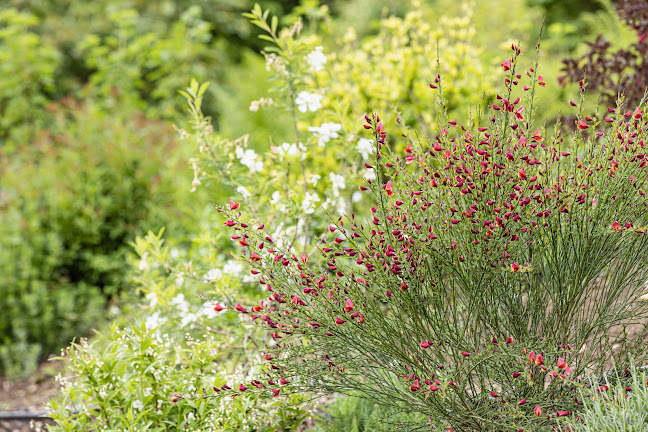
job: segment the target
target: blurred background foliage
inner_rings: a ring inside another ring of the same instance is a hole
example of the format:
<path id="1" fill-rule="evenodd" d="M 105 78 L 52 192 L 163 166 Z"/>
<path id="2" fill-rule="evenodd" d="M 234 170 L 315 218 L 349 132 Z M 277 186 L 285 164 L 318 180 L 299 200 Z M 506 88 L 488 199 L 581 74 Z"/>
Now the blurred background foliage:
<path id="1" fill-rule="evenodd" d="M 271 110 L 249 111 L 250 101 L 272 95 L 264 58 L 258 52 L 267 44 L 256 37 L 261 33 L 240 16 L 255 3 L 249 0 L 100 0 L 89 2 L 70 0 L 8 0 L 0 11 L 0 305 L 0 372 L 14 376 L 29 373 L 42 358 L 101 323 L 107 306 L 122 298 L 136 298 L 131 244 L 136 236 L 165 226 L 168 243 L 189 250 L 191 237 L 213 227 L 210 201 L 222 203 L 229 197 L 215 184 L 190 194 L 192 170 L 187 161 L 193 150 L 169 125 L 184 122 L 186 101 L 176 92 L 192 79 L 211 82 L 202 110 L 212 117 L 216 135 L 232 138 L 250 133 L 250 147 L 261 151 L 270 147 L 269 135 L 276 144 L 290 139 L 292 124 Z M 391 116 L 392 104 L 397 103 L 407 122 L 425 130 L 434 118 L 433 96 L 422 88 L 435 74 L 437 45 L 443 70 L 448 79 L 452 115 L 464 116 L 496 89 L 497 71 L 512 42 L 531 48 L 536 42 L 544 18 L 542 72 L 552 91 L 543 93 L 538 115 L 555 118 L 575 92 L 557 85 L 562 59 L 586 52 L 582 42 L 603 34 L 620 47 L 636 40 L 636 34 L 618 19 L 609 0 L 450 1 L 342 0 L 260 1 L 262 7 L 279 16 L 283 26 L 303 19 L 305 35 L 324 48 L 337 80 L 323 83 L 330 89 L 328 110 L 340 114 L 377 110 Z M 410 113 L 423 113 L 423 118 L 409 118 Z"/>

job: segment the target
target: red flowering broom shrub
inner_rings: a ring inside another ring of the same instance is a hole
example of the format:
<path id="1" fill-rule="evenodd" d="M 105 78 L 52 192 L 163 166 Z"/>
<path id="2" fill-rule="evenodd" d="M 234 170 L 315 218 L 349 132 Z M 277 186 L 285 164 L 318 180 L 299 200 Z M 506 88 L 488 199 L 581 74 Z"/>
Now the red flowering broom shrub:
<path id="1" fill-rule="evenodd" d="M 475 115 L 464 125 L 441 115 L 435 137 L 422 139 L 403 127 L 402 140 L 392 139 L 376 114 L 365 117 L 365 127 L 376 143 L 375 158 L 367 167 L 376 170 L 377 179 L 360 188 L 373 196 L 370 218 L 360 220 L 353 215 L 332 221 L 329 238 L 319 241 L 323 262 L 279 249 L 271 237 L 243 220 L 237 203 L 218 210 L 227 216 L 226 224 L 270 297 L 257 306 L 236 305 L 235 309 L 268 330 L 271 337 L 263 351 L 265 379 L 230 387 L 240 392 L 261 389 L 271 395 L 306 391 L 318 393 L 358 393 L 396 409 L 424 414 L 429 420 L 419 430 L 450 426 L 456 431 L 543 430 L 574 419 L 581 407 L 581 383 L 614 367 L 644 360 L 643 342 L 648 305 L 640 300 L 648 275 L 647 151 L 648 123 L 640 108 L 625 112 L 622 104 L 590 117 L 578 111 L 575 132 L 565 139 L 558 130 L 550 136 L 533 122 L 533 106 L 536 87 L 545 85 L 535 66 L 517 73 L 520 50 L 514 46 L 512 57 L 501 64 L 507 73 L 505 95 L 498 96 L 489 113 Z M 439 109 L 444 110 L 442 82 L 438 74 L 431 90 L 439 92 Z"/>

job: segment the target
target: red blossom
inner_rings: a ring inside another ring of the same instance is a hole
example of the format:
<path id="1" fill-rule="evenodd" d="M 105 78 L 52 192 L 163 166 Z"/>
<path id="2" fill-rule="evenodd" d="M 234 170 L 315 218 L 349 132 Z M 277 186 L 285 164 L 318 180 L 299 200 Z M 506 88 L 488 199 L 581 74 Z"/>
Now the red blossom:
<path id="1" fill-rule="evenodd" d="M 557 366 L 559 369 L 563 369 L 567 375 L 571 374 L 571 369 L 566 362 L 562 357 L 559 357 L 557 364 Z"/>
<path id="2" fill-rule="evenodd" d="M 415 384 L 410 385 L 410 387 L 409 387 L 411 392 L 414 392 L 420 389 L 420 386 L 419 381 L 417 378 L 414 383 Z"/>
<path id="3" fill-rule="evenodd" d="M 383 187 L 385 190 L 388 196 L 390 196 L 390 197 L 394 195 L 393 188 L 391 181 L 388 181 Z"/>
<path id="4" fill-rule="evenodd" d="M 347 299 L 345 305 L 346 305 L 344 309 L 345 312 L 349 312 L 354 309 L 354 305 L 351 299 Z"/>
<path id="5" fill-rule="evenodd" d="M 246 314 L 250 312 L 238 303 L 235 307 L 235 310 Z"/>

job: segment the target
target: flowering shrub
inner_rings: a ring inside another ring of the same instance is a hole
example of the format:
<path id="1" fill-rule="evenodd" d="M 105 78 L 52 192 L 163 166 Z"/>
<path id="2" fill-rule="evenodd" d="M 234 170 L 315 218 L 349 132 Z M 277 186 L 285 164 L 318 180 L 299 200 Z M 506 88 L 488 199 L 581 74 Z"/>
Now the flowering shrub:
<path id="1" fill-rule="evenodd" d="M 159 431 L 199 430 L 204 431 L 294 431 L 304 419 L 307 413 L 292 406 L 299 398 L 284 402 L 259 403 L 254 394 L 250 397 L 222 398 L 217 402 L 200 396 L 216 391 L 225 391 L 228 387 L 216 361 L 219 351 L 213 336 L 208 334 L 198 340 L 188 336 L 178 339 L 143 326 L 121 330 L 113 326 L 112 332 L 91 344 L 84 340 L 79 344 L 74 344 L 63 353 L 63 358 L 69 361 L 69 371 L 75 374 L 73 382 L 60 376 L 63 398 L 51 403 L 51 417 L 57 424 L 48 430 L 57 431 L 148 430 Z M 244 379 L 241 374 L 229 379 Z M 94 346 L 100 343 L 105 346 L 100 349 Z M 80 408 L 78 412 L 72 411 L 76 405 Z"/>
<path id="2" fill-rule="evenodd" d="M 217 269 L 208 271 L 198 280 L 178 275 L 175 279 L 166 277 L 163 267 L 157 264 L 163 259 L 173 262 L 186 259 L 186 252 L 164 246 L 160 233 L 136 239 L 136 252 L 140 253 L 138 283 L 147 293 L 142 310 L 129 316 L 136 324 L 122 329 L 116 326 L 90 343 L 83 340 L 64 351 L 63 358 L 69 362 L 66 377 L 61 377 L 62 396 L 51 403 L 51 416 L 57 423 L 53 431 L 80 431 L 113 429 L 142 430 L 261 431 L 296 430 L 310 413 L 304 397 L 297 395 L 288 398 L 268 399 L 251 392 L 239 397 L 215 399 L 212 393 L 229 390 L 228 383 L 246 381 L 258 371 L 249 367 L 246 354 L 254 351 L 254 334 L 257 330 L 238 325 L 236 314 L 218 306 L 211 301 L 191 295 L 197 284 L 210 285 L 217 289 L 224 285 L 235 286 L 242 266 L 236 262 L 225 266 L 226 274 Z"/>
<path id="3" fill-rule="evenodd" d="M 244 257 L 270 295 L 261 305 L 227 305 L 267 329 L 271 337 L 262 355 L 268 362 L 266 381 L 272 393 L 359 391 L 382 403 L 427 415 L 432 423 L 446 423 L 457 430 L 518 430 L 556 423 L 582 406 L 575 394 L 579 379 L 591 371 L 604 371 L 613 356 L 620 364 L 644 360 L 644 327 L 630 325 L 647 316 L 648 306 L 639 300 L 648 279 L 645 254 L 648 248 L 645 189 L 647 178 L 643 143 L 648 135 L 643 110 L 619 106 L 588 116 L 573 102 L 578 111 L 575 132 L 565 140 L 558 129 L 551 137 L 533 122 L 535 90 L 546 85 L 535 64 L 521 71 L 518 47 L 512 45 L 513 55 L 501 63 L 505 76 L 505 90 L 486 113 L 472 117 L 464 126 L 440 111 L 437 134 L 429 142 L 402 128 L 405 146 L 396 146 L 378 114 L 365 117 L 364 125 L 376 146 L 367 167 L 376 174 L 359 188 L 373 199 L 368 219 L 350 215 L 335 217 L 317 245 L 326 264 L 311 259 L 314 254 L 295 255 L 268 233 L 268 224 L 255 225 L 242 218 L 243 206 L 233 201 L 220 209 Z M 443 91 L 445 83 L 438 74 L 430 87 L 439 93 L 439 107 L 445 106 Z"/>

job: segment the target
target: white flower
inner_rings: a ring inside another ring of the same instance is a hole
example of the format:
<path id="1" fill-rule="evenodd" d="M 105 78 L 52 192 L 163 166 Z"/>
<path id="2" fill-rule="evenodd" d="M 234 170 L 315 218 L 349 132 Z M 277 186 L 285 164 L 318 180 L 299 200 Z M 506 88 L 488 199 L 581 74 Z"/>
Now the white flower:
<path id="1" fill-rule="evenodd" d="M 298 147 L 301 152 L 301 158 L 302 160 L 306 159 L 307 155 L 307 149 L 305 145 L 303 143 L 299 142 L 298 145 Z"/>
<path id="2" fill-rule="evenodd" d="M 286 204 L 282 201 L 282 196 L 280 192 L 276 191 L 271 195 L 271 199 L 270 204 L 276 207 L 279 212 L 285 213 L 287 210 Z"/>
<path id="3" fill-rule="evenodd" d="M 236 190 L 243 198 L 246 198 L 250 196 L 250 192 L 243 186 L 238 186 Z"/>
<path id="4" fill-rule="evenodd" d="M 364 178 L 368 179 L 366 180 L 374 181 L 376 178 L 376 174 L 374 170 L 372 169 L 366 169 L 364 174 Z"/>
<path id="5" fill-rule="evenodd" d="M 181 321 L 180 324 L 181 327 L 185 327 L 189 324 L 196 321 L 197 320 L 197 316 L 193 313 L 188 313 L 183 316 Z"/>
<path id="6" fill-rule="evenodd" d="M 317 94 L 312 94 L 305 91 L 301 91 L 296 98 L 295 102 L 298 106 L 299 112 L 305 112 L 309 110 L 313 112 L 317 111 L 322 106 L 321 103 L 322 96 Z"/>
<path id="7" fill-rule="evenodd" d="M 323 47 L 318 45 L 315 49 L 306 56 L 306 61 L 309 65 L 310 70 L 315 72 L 323 70 L 324 66 L 327 62 L 327 58 L 323 53 Z"/>
<path id="8" fill-rule="evenodd" d="M 339 198 L 339 190 L 345 188 L 345 180 L 344 176 L 336 174 L 332 172 L 329 174 L 329 178 L 331 182 L 334 196 Z"/>
<path id="9" fill-rule="evenodd" d="M 144 407 L 144 405 L 142 401 L 141 400 L 137 400 L 132 403 L 132 407 L 134 410 L 138 410 L 138 411 L 143 409 Z"/>
<path id="10" fill-rule="evenodd" d="M 236 149 L 236 155 L 239 160 L 243 165 L 247 166 L 252 173 L 259 172 L 263 170 L 263 161 L 259 160 L 255 160 L 258 158 L 258 154 L 252 149 L 243 149 L 239 147 Z"/>
<path id="11" fill-rule="evenodd" d="M 277 147 L 277 152 L 280 156 L 280 160 L 283 160 L 284 156 L 292 157 L 298 155 L 303 145 L 299 142 L 299 147 L 295 144 L 284 143 L 279 147 Z"/>
<path id="12" fill-rule="evenodd" d="M 189 304 L 185 299 L 184 295 L 181 293 L 172 298 L 171 302 L 170 300 L 170 305 L 177 307 L 180 311 L 186 314 L 188 312 L 189 308 Z"/>
<path id="13" fill-rule="evenodd" d="M 153 387 L 147 387 L 143 389 L 143 393 L 144 397 L 149 397 L 147 396 L 151 395 L 153 389 L 151 388 Z"/>
<path id="14" fill-rule="evenodd" d="M 175 282 L 178 288 L 181 287 L 184 281 L 184 276 L 183 278 L 184 273 L 182 272 L 180 273 L 179 273 L 175 280 Z"/>
<path id="15" fill-rule="evenodd" d="M 165 318 L 161 317 L 159 312 L 155 312 L 154 314 L 146 318 L 145 323 L 145 325 L 146 329 L 150 330 L 158 327 L 166 322 L 167 318 Z"/>
<path id="16" fill-rule="evenodd" d="M 241 263 L 231 260 L 229 260 L 223 267 L 223 272 L 226 274 L 234 276 L 238 276 L 243 270 L 243 266 Z"/>
<path id="17" fill-rule="evenodd" d="M 319 179 L 321 179 L 321 176 L 316 174 L 312 174 L 308 182 L 314 185 L 315 187 L 317 184 Z"/>
<path id="18" fill-rule="evenodd" d="M 372 140 L 365 138 L 360 138 L 357 143 L 356 149 L 361 155 L 362 156 L 363 160 L 367 160 L 369 156 L 373 151 L 374 150 L 373 145 L 373 140 Z"/>
<path id="19" fill-rule="evenodd" d="M 281 200 L 281 193 L 278 191 L 272 192 L 270 204 L 275 205 L 279 204 Z"/>
<path id="20" fill-rule="evenodd" d="M 312 193 L 306 192 L 306 196 L 302 202 L 302 209 L 306 214 L 310 214 L 314 213 L 315 209 L 315 202 L 319 202 L 321 200 L 320 199 L 317 193 Z"/>
<path id="21" fill-rule="evenodd" d="M 360 202 L 361 201 L 363 197 L 361 192 L 360 191 L 356 191 L 352 193 L 351 201 L 354 203 Z"/>
<path id="22" fill-rule="evenodd" d="M 338 131 L 341 131 L 342 124 L 329 122 L 330 123 L 324 123 L 319 127 L 309 127 L 308 130 L 314 134 L 318 139 L 318 145 L 322 147 L 330 140 L 339 137 Z"/>
<path id="23" fill-rule="evenodd" d="M 169 254 L 171 258 L 175 260 L 179 258 L 180 254 L 180 251 L 176 248 L 174 248 L 170 250 L 170 254 Z"/>
<path id="24" fill-rule="evenodd" d="M 213 268 L 215 269 L 211 269 L 204 275 L 204 279 L 208 281 L 213 280 L 217 280 L 221 279 L 222 275 L 222 273 L 220 269 L 219 269 Z"/>
<path id="25" fill-rule="evenodd" d="M 151 292 L 147 294 L 146 297 L 149 301 L 149 307 L 154 309 L 158 302 L 158 298 L 155 292 Z"/>

